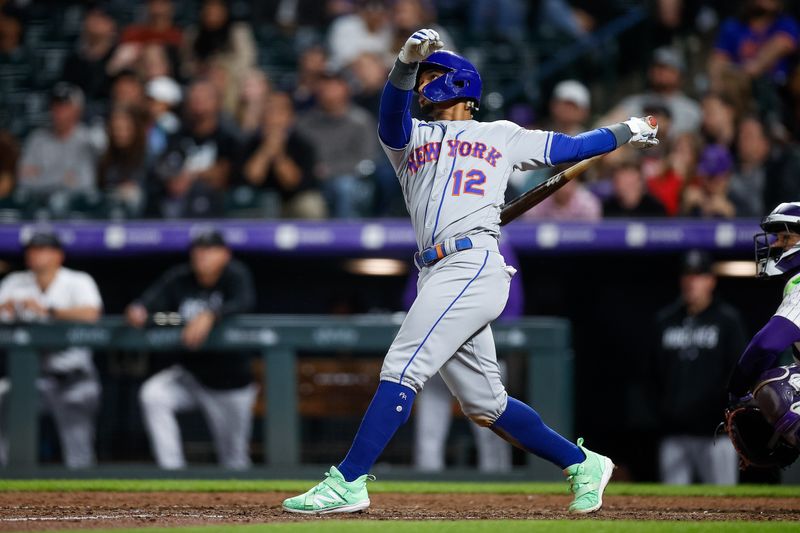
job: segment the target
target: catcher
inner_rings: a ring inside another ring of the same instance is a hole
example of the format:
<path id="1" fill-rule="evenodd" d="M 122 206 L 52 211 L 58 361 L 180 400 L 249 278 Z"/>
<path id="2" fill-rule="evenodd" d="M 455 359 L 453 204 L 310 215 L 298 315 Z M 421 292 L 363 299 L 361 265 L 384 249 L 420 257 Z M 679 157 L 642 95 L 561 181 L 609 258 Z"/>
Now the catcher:
<path id="1" fill-rule="evenodd" d="M 791 345 L 797 362 L 800 339 L 800 202 L 781 203 L 762 220 L 761 227 L 764 232 L 755 236 L 755 247 L 758 278 L 781 277 L 786 279 L 782 302 L 774 315 L 753 338 L 742 355 L 730 379 L 729 390 L 732 401 L 726 413 L 725 427 L 740 457 L 740 469 L 751 467 L 763 468 L 786 467 L 793 463 L 800 453 L 800 366 L 796 363 L 776 368 L 778 357 Z"/>

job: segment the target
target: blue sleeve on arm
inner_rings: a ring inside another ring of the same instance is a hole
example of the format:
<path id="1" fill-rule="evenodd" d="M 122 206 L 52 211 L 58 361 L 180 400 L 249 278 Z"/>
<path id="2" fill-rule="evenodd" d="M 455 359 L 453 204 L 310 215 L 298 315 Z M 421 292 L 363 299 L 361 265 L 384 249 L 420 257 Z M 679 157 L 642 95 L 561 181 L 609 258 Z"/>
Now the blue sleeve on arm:
<path id="1" fill-rule="evenodd" d="M 379 112 L 378 134 L 383 143 L 394 149 L 402 149 L 410 142 L 412 126 L 413 125 L 410 110 L 413 92 L 409 90 L 403 90 L 394 86 L 391 82 L 387 82 L 382 93 Z"/>
<path id="2" fill-rule="evenodd" d="M 600 128 L 580 134 L 574 137 L 560 133 L 553 133 L 549 157 L 552 165 L 581 160 L 597 155 L 607 153 L 617 148 L 616 136 L 607 128 Z"/>
<path id="3" fill-rule="evenodd" d="M 753 338 L 743 353 L 730 379 L 729 388 L 730 392 L 740 397 L 747 393 L 754 384 L 759 375 L 764 371 L 774 367 L 780 354 L 794 343 L 800 341 L 800 329 L 793 322 L 782 316 L 773 316 L 770 320 Z"/>

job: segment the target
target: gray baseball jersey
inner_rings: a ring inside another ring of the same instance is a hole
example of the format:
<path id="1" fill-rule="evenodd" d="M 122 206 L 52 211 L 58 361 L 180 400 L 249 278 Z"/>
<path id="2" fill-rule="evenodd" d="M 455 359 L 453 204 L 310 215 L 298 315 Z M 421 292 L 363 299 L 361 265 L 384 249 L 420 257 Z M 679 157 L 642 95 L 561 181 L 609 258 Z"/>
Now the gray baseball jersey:
<path id="1" fill-rule="evenodd" d="M 416 234 L 418 248 L 423 249 L 452 237 L 484 233 L 497 237 L 499 233 L 500 210 L 509 176 L 513 170 L 528 170 L 549 164 L 549 149 L 552 132 L 528 130 L 508 121 L 483 123 L 472 120 L 424 122 L 414 119 L 410 143 L 401 151 L 382 145 L 392 164 L 399 179 Z"/>
<path id="2" fill-rule="evenodd" d="M 490 425 L 505 411 L 507 401 L 489 324 L 500 314 L 507 300 L 510 281 L 515 271 L 506 265 L 498 250 L 500 210 L 509 176 L 514 169 L 529 169 L 549 164 L 550 132 L 524 129 L 508 121 L 483 123 L 472 120 L 426 122 L 414 120 L 409 143 L 402 151 L 383 145 L 399 179 L 420 250 L 449 239 L 470 236 L 474 248 L 447 256 L 432 266 L 422 269 L 418 282 L 418 295 L 387 355 L 380 379 L 400 383 L 419 391 L 427 380 L 438 371 L 466 414 L 481 425 Z"/>

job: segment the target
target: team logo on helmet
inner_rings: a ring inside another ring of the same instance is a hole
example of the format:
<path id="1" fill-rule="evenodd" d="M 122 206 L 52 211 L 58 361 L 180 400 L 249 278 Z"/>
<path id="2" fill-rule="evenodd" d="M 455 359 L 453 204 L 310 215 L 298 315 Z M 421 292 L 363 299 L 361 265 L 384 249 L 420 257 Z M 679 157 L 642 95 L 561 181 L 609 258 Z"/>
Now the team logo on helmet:
<path id="1" fill-rule="evenodd" d="M 422 95 L 432 102 L 439 103 L 453 100 L 464 99 L 474 102 L 475 110 L 479 106 L 482 90 L 482 81 L 480 75 L 474 65 L 463 57 L 450 51 L 441 50 L 432 54 L 425 60 L 420 63 L 417 78 L 418 87 L 420 74 L 426 70 L 437 69 L 445 71 L 445 74 L 427 84 L 422 91 Z"/>
<path id="2" fill-rule="evenodd" d="M 780 276 L 800 270 L 800 242 L 789 248 L 774 246 L 778 233 L 785 232 L 800 234 L 800 202 L 781 203 L 768 215 L 762 219 L 761 226 L 763 233 L 754 235 L 755 255 L 758 277 L 769 277 Z"/>

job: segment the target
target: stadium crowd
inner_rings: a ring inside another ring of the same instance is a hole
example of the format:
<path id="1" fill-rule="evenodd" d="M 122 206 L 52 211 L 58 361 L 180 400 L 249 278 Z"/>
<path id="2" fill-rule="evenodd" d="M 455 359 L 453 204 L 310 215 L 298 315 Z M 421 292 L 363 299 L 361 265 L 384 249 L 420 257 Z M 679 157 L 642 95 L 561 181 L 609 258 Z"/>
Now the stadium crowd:
<path id="1" fill-rule="evenodd" d="M 437 27 L 449 47 L 480 56 L 480 47 L 507 44 L 537 49 L 543 28 L 556 28 L 566 38 L 579 42 L 614 15 L 632 8 L 635 2 L 562 0 L 491 2 L 476 0 L 353 0 L 303 1 L 183 0 L 39 2 L 4 0 L 0 14 L 0 115 L 0 208 L 4 219 L 278 217 L 317 219 L 405 215 L 392 170 L 378 148 L 375 132 L 378 100 L 394 54 L 410 32 L 424 26 Z M 662 146 L 641 156 L 623 149 L 605 159 L 601 166 L 530 213 L 533 218 L 593 220 L 621 216 L 758 217 L 780 200 L 800 196 L 792 177 L 800 166 L 795 117 L 800 113 L 800 76 L 795 66 L 800 27 L 789 6 L 778 0 L 742 0 L 737 3 L 654 1 L 647 21 L 652 54 L 642 66 L 625 56 L 611 110 L 591 104 L 600 89 L 589 79 L 542 80 L 550 101 L 519 98 L 485 104 L 489 116 L 569 133 L 646 113 L 658 116 Z M 513 175 L 509 196 L 547 177 L 540 172 Z M 624 80 L 640 81 L 645 70 L 647 84 L 623 99 Z M 495 66 L 486 58 L 479 66 L 491 80 Z M 437 12 L 447 19 L 447 29 L 437 25 Z M 624 33 L 617 46 L 627 49 Z"/>

